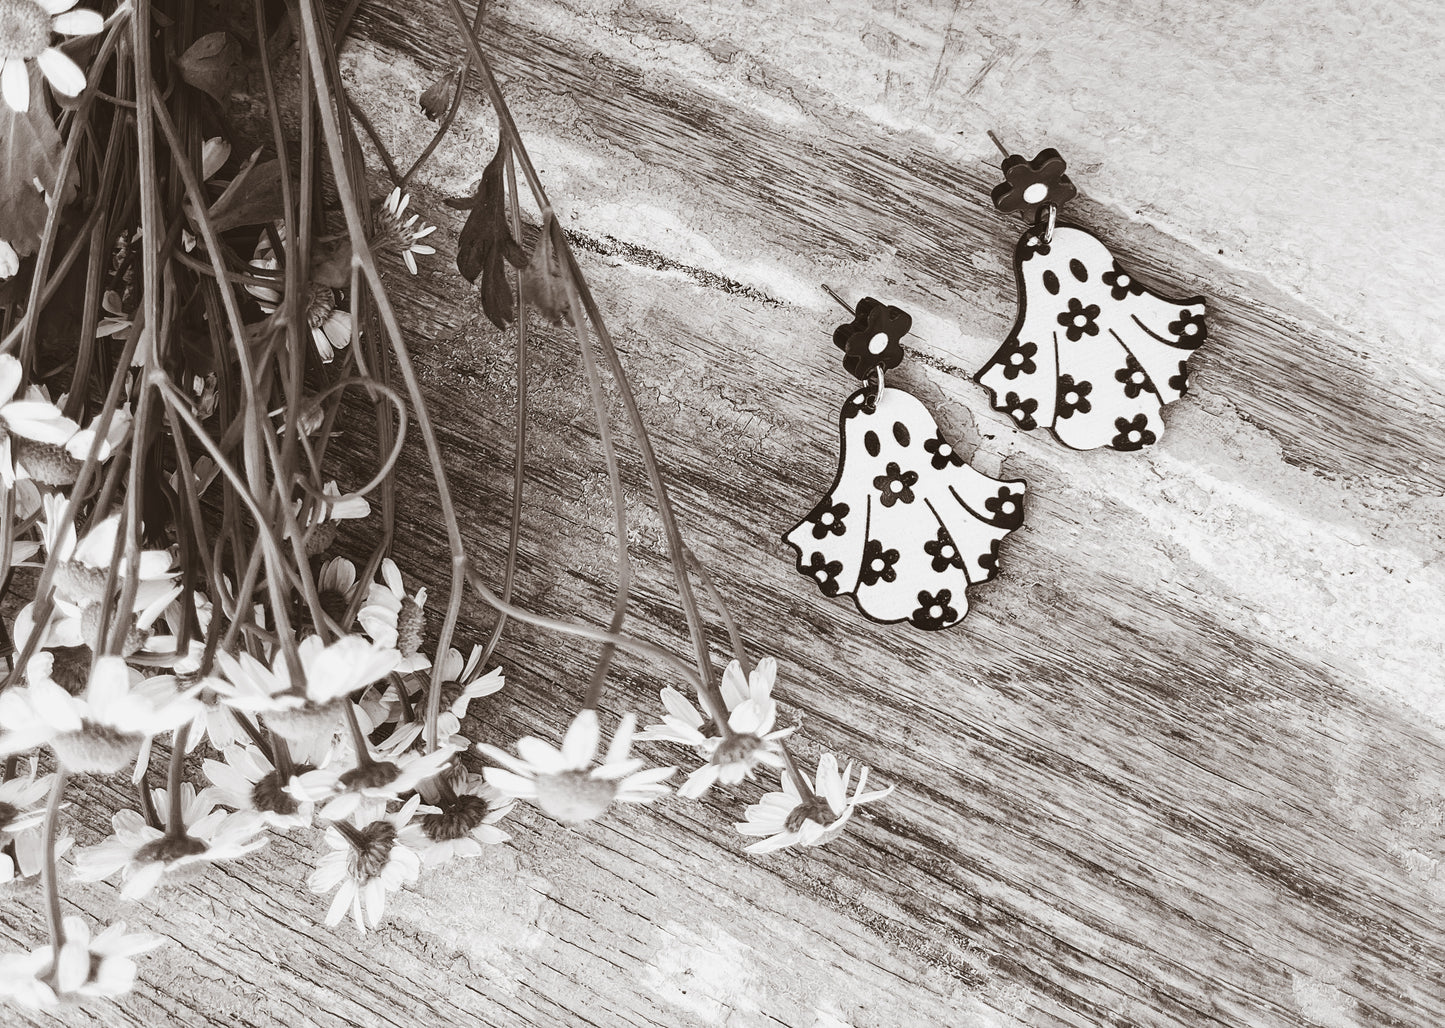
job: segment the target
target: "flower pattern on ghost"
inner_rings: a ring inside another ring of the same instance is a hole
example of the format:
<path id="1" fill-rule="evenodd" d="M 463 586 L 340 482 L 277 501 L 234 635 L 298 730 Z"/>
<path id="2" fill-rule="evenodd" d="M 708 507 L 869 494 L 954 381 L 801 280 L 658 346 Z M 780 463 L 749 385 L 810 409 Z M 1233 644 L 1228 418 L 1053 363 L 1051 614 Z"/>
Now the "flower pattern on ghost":
<path id="1" fill-rule="evenodd" d="M 1002 369 L 1005 379 L 1014 380 L 1021 374 L 1028 375 L 1032 374 L 1038 369 L 1034 357 L 1038 350 L 1037 343 L 1015 343 L 1002 352 Z"/>
<path id="2" fill-rule="evenodd" d="M 1179 310 L 1177 319 L 1169 323 L 1169 332 L 1178 338 L 1182 345 L 1194 348 L 1202 344 L 1207 338 L 1208 332 L 1202 313 L 1185 308 Z"/>
<path id="3" fill-rule="evenodd" d="M 1131 399 L 1137 397 L 1144 391 L 1152 388 L 1147 374 L 1132 355 L 1128 355 L 1126 366 L 1115 372 L 1115 379 L 1122 384 L 1125 396 Z"/>
<path id="4" fill-rule="evenodd" d="M 1033 398 L 1021 398 L 1017 392 L 1009 392 L 1005 400 L 1005 409 L 1021 428 L 1028 430 L 1038 427 L 1034 417 L 1039 405 L 1038 400 Z"/>
<path id="5" fill-rule="evenodd" d="M 1117 433 L 1112 444 L 1114 448 L 1124 451 L 1131 451 L 1141 449 L 1145 446 L 1153 444 L 1156 440 L 1156 434 L 1148 428 L 1148 417 L 1143 413 L 1132 419 L 1120 418 L 1116 420 Z"/>
<path id="6" fill-rule="evenodd" d="M 1022 494 L 1004 486 L 999 488 L 996 494 L 984 501 L 985 508 L 993 517 L 993 523 L 1010 529 L 1018 527 L 1023 521 Z"/>
<path id="7" fill-rule="evenodd" d="M 1110 287 L 1112 300 L 1120 301 L 1131 295 L 1138 296 L 1144 294 L 1144 287 L 1124 270 L 1116 261 L 1111 271 L 1106 272 L 1101 276 L 1103 283 Z"/>
<path id="8" fill-rule="evenodd" d="M 1046 257 L 1051 254 L 1052 248 L 1050 244 L 1043 239 L 1041 235 L 1034 233 L 1029 233 L 1024 236 L 1019 246 L 1018 259 L 1022 262 L 1028 261 L 1037 256 Z"/>
<path id="9" fill-rule="evenodd" d="M 880 540 L 874 539 L 866 542 L 860 569 L 860 582 L 865 585 L 874 585 L 881 581 L 894 582 L 898 574 L 894 567 L 900 559 L 900 550 L 892 548 L 886 549 Z"/>
<path id="10" fill-rule="evenodd" d="M 1058 324 L 1065 327 L 1066 335 L 1069 341 L 1077 341 L 1085 335 L 1096 336 L 1100 332 L 1097 322 L 1101 307 L 1097 304 L 1084 305 L 1078 298 L 1069 298 L 1068 309 L 1057 316 Z"/>
<path id="11" fill-rule="evenodd" d="M 931 565 L 935 572 L 941 573 L 951 568 L 964 569 L 964 564 L 962 556 L 945 527 L 940 525 L 935 539 L 923 542 L 923 551 L 932 558 Z"/>
<path id="12" fill-rule="evenodd" d="M 1073 375 L 1060 375 L 1058 382 L 1058 396 L 1056 406 L 1056 417 L 1068 418 L 1077 413 L 1088 413 L 1092 408 L 1092 404 L 1088 397 L 1093 388 L 1092 382 L 1084 381 L 1075 381 Z"/>
<path id="13" fill-rule="evenodd" d="M 931 464 L 934 470 L 941 470 L 947 467 L 961 467 L 965 463 L 963 458 L 956 452 L 943 436 L 941 430 L 936 435 L 924 442 L 924 448 L 931 456 Z"/>
<path id="14" fill-rule="evenodd" d="M 1143 434 L 1133 438 L 1115 428 L 1118 418 L 1131 425 L 1140 414 L 1145 415 L 1149 434 L 1156 440 L 1163 430 L 1161 407 L 1182 397 L 1188 379 L 1180 362 L 1206 338 L 1204 298 L 1176 299 L 1157 294 L 1127 270 L 1098 238 L 1077 227 L 1057 223 L 1048 254 L 1038 249 L 1038 229 L 1026 230 L 1015 252 L 1015 267 L 1020 287 L 1020 314 L 1016 326 L 974 378 L 989 390 L 994 408 L 1009 413 L 1022 429 L 1049 428 L 1062 443 L 1079 450 L 1115 445 L 1116 439 L 1135 449 Z M 1020 371 L 1013 355 L 1026 344 L 1035 344 L 1034 371 Z"/>
<path id="15" fill-rule="evenodd" d="M 1170 388 L 1182 395 L 1187 392 L 1189 381 L 1189 372 L 1187 361 L 1181 360 L 1178 365 L 1178 371 L 1167 380 Z"/>
<path id="16" fill-rule="evenodd" d="M 981 555 L 977 558 L 978 564 L 986 573 L 986 578 L 991 579 L 998 574 L 999 540 L 992 540 L 990 551 Z"/>
<path id="17" fill-rule="evenodd" d="M 803 572 L 816 580 L 824 594 L 830 596 L 836 595 L 839 589 L 838 576 L 842 574 L 843 568 L 842 561 L 828 561 L 823 553 L 815 551 L 812 555 L 807 565 L 800 568 Z"/>
<path id="18" fill-rule="evenodd" d="M 908 504 L 913 502 L 915 497 L 912 487 L 918 482 L 919 474 L 915 471 L 904 471 L 897 462 L 889 462 L 884 474 L 876 476 L 873 481 L 874 487 L 878 492 L 879 502 L 885 507 L 890 507 L 897 502 Z"/>
<path id="19" fill-rule="evenodd" d="M 939 628 L 957 619 L 957 611 L 951 606 L 952 594 L 950 589 L 941 589 L 934 593 L 923 591 L 918 592 L 918 606 L 909 619 L 917 628 Z"/>
<path id="20" fill-rule="evenodd" d="M 814 515 L 812 532 L 815 539 L 822 539 L 829 535 L 842 535 L 846 530 L 845 519 L 851 510 L 847 503 L 832 503 L 826 500 Z"/>
<path id="21" fill-rule="evenodd" d="M 1023 481 L 1000 481 L 976 471 L 949 443 L 923 404 L 906 392 L 885 387 L 878 392 L 875 409 L 853 412 L 853 398 L 844 403 L 841 424 L 840 466 L 824 505 L 847 502 L 853 530 L 841 536 L 814 537 L 814 514 L 798 522 L 784 538 L 796 551 L 798 571 L 813 580 L 826 596 L 851 595 L 861 613 L 873 620 L 891 624 L 912 620 L 919 609 L 919 592 L 947 598 L 935 615 L 922 618 L 922 627 L 941 630 L 959 622 L 967 612 L 966 592 L 970 584 L 987 580 L 992 572 L 977 562 L 977 555 L 997 550 L 995 544 L 1016 527 L 1022 514 Z M 1000 490 L 1016 507 L 1004 509 Z"/>

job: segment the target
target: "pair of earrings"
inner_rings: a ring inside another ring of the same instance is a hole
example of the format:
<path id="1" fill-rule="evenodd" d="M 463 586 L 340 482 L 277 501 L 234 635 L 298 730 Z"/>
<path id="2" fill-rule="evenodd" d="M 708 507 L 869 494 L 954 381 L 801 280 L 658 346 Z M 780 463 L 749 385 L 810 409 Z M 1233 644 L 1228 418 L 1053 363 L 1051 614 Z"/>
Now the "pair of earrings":
<path id="1" fill-rule="evenodd" d="M 885 386 L 884 373 L 900 365 L 911 316 L 867 296 L 852 309 L 853 320 L 833 332 L 847 372 L 866 383 L 846 400 L 841 411 L 838 473 L 827 495 L 783 539 L 797 551 L 797 568 L 828 596 L 852 595 L 860 612 L 873 620 L 935 630 L 953 626 L 968 612 L 966 588 L 997 576 L 1000 542 L 1023 522 L 1025 481 L 995 479 L 974 469 L 952 447 L 925 406 L 908 393 Z M 1156 442 L 1163 431 L 1161 408 L 1187 391 L 1189 357 L 1207 338 L 1202 296 L 1177 301 L 1152 292 L 1116 261 L 1103 242 L 1085 229 L 1057 221 L 1058 209 L 1078 194 L 1056 149 L 1046 149 L 1029 161 L 1002 148 L 1004 180 L 991 194 L 999 211 L 1021 214 L 1029 223 L 1014 251 L 1019 317 L 1005 341 L 974 378 L 990 392 L 992 407 L 1007 412 L 1021 429 L 1049 428 L 1060 441 L 1075 449 L 1139 450 Z"/>

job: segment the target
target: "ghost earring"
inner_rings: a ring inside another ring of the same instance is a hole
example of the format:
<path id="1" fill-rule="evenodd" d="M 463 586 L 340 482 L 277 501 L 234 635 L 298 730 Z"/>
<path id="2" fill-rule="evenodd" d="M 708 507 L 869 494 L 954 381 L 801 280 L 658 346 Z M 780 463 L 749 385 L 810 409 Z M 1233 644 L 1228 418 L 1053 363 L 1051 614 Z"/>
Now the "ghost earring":
<path id="1" fill-rule="evenodd" d="M 1011 153 L 990 133 L 1005 156 L 1002 167 L 1005 180 L 991 192 L 994 204 L 1002 212 L 1017 212 L 1030 222 L 1016 246 L 1014 258 L 1019 298 L 1019 316 L 1006 341 L 974 378 L 991 392 L 991 405 L 1010 414 L 1020 428 L 1048 427 L 1062 443 L 1080 450 L 1107 446 L 1122 451 L 1138 450 L 1157 441 L 1163 431 L 1162 406 L 1183 396 L 1188 384 L 1188 358 L 1207 339 L 1204 298 L 1171 299 L 1151 291 L 1119 263 L 1099 239 L 1082 228 L 1057 221 L 1058 209 L 1078 192 L 1065 173 L 1065 162 L 1055 149 L 1044 149 L 1032 161 Z"/>
<path id="2" fill-rule="evenodd" d="M 859 611 L 879 623 L 909 622 L 921 629 L 943 629 L 958 623 L 968 610 L 967 587 L 997 576 L 1000 541 L 1023 522 L 1024 481 L 998 481 L 972 468 L 952 447 L 925 406 L 909 393 L 884 385 L 884 372 L 895 368 L 903 358 L 902 338 L 911 328 L 911 317 L 900 309 L 867 296 L 849 310 L 855 317 L 833 333 L 846 370 L 865 384 L 845 400 L 840 414 L 838 472 L 826 496 L 783 539 L 797 551 L 796 568 L 829 596 L 852 595 Z"/>

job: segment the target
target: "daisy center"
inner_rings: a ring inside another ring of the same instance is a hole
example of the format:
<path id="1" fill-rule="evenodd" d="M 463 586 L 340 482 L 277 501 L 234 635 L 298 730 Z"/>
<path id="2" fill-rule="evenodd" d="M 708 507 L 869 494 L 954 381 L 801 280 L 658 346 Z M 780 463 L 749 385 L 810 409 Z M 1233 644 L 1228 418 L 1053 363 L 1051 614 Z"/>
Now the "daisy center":
<path id="1" fill-rule="evenodd" d="M 883 333 L 876 333 L 870 340 L 868 346 L 869 352 L 875 355 L 883 353 L 886 350 L 889 343 L 889 337 Z"/>
<path id="2" fill-rule="evenodd" d="M 43 484 L 54 486 L 68 486 L 75 483 L 81 463 L 69 454 L 63 447 L 56 444 L 16 437 L 13 441 L 15 449 L 15 456 L 32 479 Z"/>
<path id="3" fill-rule="evenodd" d="M 349 791 L 357 791 L 381 788 L 395 781 L 400 776 L 400 769 L 397 764 L 388 761 L 364 763 L 342 774 L 339 783 Z"/>
<path id="4" fill-rule="evenodd" d="M 1077 327 L 1084 327 L 1088 322 L 1088 317 L 1083 314 L 1076 314 L 1073 319 L 1073 324 Z"/>
<path id="5" fill-rule="evenodd" d="M 728 739 L 720 743 L 711 759 L 711 763 L 721 765 L 732 763 L 752 764 L 755 759 L 755 754 L 766 747 L 764 740 L 754 734 L 735 733 Z"/>
<path id="6" fill-rule="evenodd" d="M 348 859 L 348 870 L 352 878 L 359 884 L 366 884 L 380 875 L 388 864 L 396 839 L 396 828 L 391 822 L 382 820 L 371 823 L 353 833 L 352 851 Z"/>
<path id="7" fill-rule="evenodd" d="M 423 831 L 431 840 L 439 842 L 463 838 L 482 823 L 490 811 L 490 805 L 484 797 L 473 794 L 460 794 L 451 801 L 442 805 L 441 813 L 423 815 L 419 822 Z"/>
<path id="8" fill-rule="evenodd" d="M 1042 203 L 1048 195 L 1049 188 L 1046 184 L 1036 182 L 1031 184 L 1024 190 L 1023 197 L 1024 201 L 1029 204 L 1035 204 Z"/>
<path id="9" fill-rule="evenodd" d="M 297 813 L 299 806 L 297 802 L 285 789 L 278 772 L 273 770 L 256 781 L 251 791 L 251 801 L 256 810 L 284 816 L 289 816 Z"/>
<path id="10" fill-rule="evenodd" d="M 306 315 L 309 328 L 318 329 L 322 327 L 336 309 L 334 291 L 330 288 L 325 286 L 313 285 L 310 292 Z"/>
<path id="11" fill-rule="evenodd" d="M 169 864 L 206 852 L 207 844 L 187 834 L 175 836 L 167 834 L 146 844 L 136 851 L 135 861 L 148 863 L 157 862 Z"/>
<path id="12" fill-rule="evenodd" d="M 397 647 L 405 658 L 416 654 L 422 644 L 425 625 L 425 614 L 423 609 L 414 598 L 409 596 L 402 599 L 400 609 L 397 615 Z"/>
<path id="13" fill-rule="evenodd" d="M 28 59 L 37 57 L 48 47 L 51 35 L 50 17 L 42 6 L 32 0 L 0 0 L 0 59 L 13 58 Z"/>
<path id="14" fill-rule="evenodd" d="M 810 800 L 805 800 L 789 812 L 785 820 L 785 830 L 792 832 L 800 831 L 805 821 L 812 820 L 821 825 L 826 826 L 838 819 L 824 797 L 817 796 Z"/>
<path id="15" fill-rule="evenodd" d="M 586 771 L 571 770 L 536 777 L 537 802 L 544 812 L 563 822 L 579 822 L 592 819 L 605 812 L 615 796 L 616 786 L 615 782 L 590 777 Z"/>
<path id="16" fill-rule="evenodd" d="M 114 773 L 135 758 L 144 740 L 143 736 L 122 733 L 110 726 L 83 720 L 80 731 L 63 733 L 52 739 L 52 747 L 61 763 L 70 771 L 82 773 Z"/>

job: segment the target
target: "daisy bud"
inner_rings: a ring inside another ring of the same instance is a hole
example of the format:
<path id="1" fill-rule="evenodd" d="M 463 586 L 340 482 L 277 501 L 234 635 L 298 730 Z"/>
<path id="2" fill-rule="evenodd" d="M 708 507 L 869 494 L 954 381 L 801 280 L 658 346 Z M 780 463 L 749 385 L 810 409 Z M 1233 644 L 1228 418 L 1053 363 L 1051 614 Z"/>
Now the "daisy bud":
<path id="1" fill-rule="evenodd" d="M 419 97 L 419 104 L 426 117 L 433 122 L 439 120 L 448 108 L 455 90 L 458 70 L 453 67 L 432 83 Z"/>

